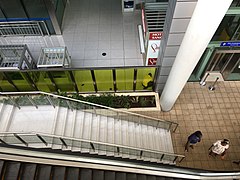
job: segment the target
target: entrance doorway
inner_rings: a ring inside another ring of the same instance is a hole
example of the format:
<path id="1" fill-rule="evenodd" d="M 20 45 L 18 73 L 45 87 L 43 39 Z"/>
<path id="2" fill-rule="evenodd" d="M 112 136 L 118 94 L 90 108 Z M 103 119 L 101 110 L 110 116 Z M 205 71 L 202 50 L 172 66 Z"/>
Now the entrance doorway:
<path id="1" fill-rule="evenodd" d="M 209 62 L 207 69 L 207 73 L 208 72 L 220 73 L 222 76 L 224 80 L 232 80 L 239 79 L 240 77 L 240 50 L 216 50 Z"/>

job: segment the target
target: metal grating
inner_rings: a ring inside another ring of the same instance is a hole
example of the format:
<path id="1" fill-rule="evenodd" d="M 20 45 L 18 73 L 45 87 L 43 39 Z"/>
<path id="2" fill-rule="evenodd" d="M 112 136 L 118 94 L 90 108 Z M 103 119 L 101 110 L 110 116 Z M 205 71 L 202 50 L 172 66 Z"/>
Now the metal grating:
<path id="1" fill-rule="evenodd" d="M 33 21 L 25 22 L 19 21 L 17 22 L 0 22 L 0 36 L 15 36 L 13 35 L 20 36 L 40 36 L 49 35 L 49 32 L 46 25 L 44 21 Z"/>
<path id="2" fill-rule="evenodd" d="M 145 16 L 147 28 L 148 33 L 149 32 L 162 32 L 163 30 L 165 20 L 166 16 L 166 12 L 168 7 L 168 3 L 164 2 L 159 2 L 157 3 L 146 3 L 144 7 Z"/>

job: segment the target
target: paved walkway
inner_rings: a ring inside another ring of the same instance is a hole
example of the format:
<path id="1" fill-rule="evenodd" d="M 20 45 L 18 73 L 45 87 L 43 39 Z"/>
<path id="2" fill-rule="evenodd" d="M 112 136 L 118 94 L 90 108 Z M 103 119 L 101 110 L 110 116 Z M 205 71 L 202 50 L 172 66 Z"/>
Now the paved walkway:
<path id="1" fill-rule="evenodd" d="M 235 160 L 240 160 L 240 82 L 219 82 L 216 86 L 216 91 L 209 91 L 208 89 L 209 83 L 204 87 L 200 86 L 199 83 L 187 83 L 184 89 L 181 93 L 176 103 L 171 111 L 158 113 L 148 112 L 147 114 L 160 118 L 173 121 L 179 123 L 179 126 L 177 130 L 173 135 L 174 151 L 179 154 L 185 154 L 186 158 L 178 166 L 214 170 L 225 170 L 223 171 L 232 170 L 240 170 L 240 166 L 237 165 L 231 162 Z M 230 147 L 224 160 L 218 158 L 208 157 L 208 149 L 214 141 L 225 138 L 230 139 Z M 202 131 L 203 135 L 202 141 L 193 149 L 190 148 L 189 153 L 184 153 L 184 146 L 189 135 L 197 130 Z"/>

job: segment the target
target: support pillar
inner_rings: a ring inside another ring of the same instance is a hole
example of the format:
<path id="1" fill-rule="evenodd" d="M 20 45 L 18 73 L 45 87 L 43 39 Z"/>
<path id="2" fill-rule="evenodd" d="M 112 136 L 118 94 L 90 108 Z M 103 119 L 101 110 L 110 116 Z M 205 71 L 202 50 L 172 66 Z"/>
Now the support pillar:
<path id="1" fill-rule="evenodd" d="M 201 56 L 208 45 L 210 41 L 222 20 L 231 4 L 233 0 L 198 0 L 198 1 L 187 29 L 175 60 L 160 98 L 160 104 L 163 111 L 169 111 L 173 106 L 194 69 L 201 57 Z"/>

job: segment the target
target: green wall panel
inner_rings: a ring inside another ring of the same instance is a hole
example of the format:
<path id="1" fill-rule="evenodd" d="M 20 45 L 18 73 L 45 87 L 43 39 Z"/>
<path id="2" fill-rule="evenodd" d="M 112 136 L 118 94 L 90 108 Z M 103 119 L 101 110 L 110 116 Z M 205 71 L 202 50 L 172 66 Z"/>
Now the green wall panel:
<path id="1" fill-rule="evenodd" d="M 149 75 L 147 74 L 151 73 L 153 78 L 154 78 L 155 74 L 155 69 L 157 68 L 138 68 L 137 71 L 136 87 L 136 90 L 143 90 L 142 81 L 143 83 L 144 76 Z M 149 87 L 147 90 L 151 90 L 152 88 Z"/>
<path id="2" fill-rule="evenodd" d="M 82 92 L 92 92 L 96 91 L 94 89 L 93 82 L 91 74 L 91 71 L 89 70 L 75 70 L 73 71 L 72 71 L 79 91 Z"/>
<path id="3" fill-rule="evenodd" d="M 122 91 L 127 90 L 131 90 L 133 89 L 134 75 L 134 69 L 132 68 L 130 69 L 116 69 L 116 80 L 117 90 L 124 90 Z"/>
<path id="4" fill-rule="evenodd" d="M 98 91 L 114 91 L 113 84 L 113 79 L 112 70 L 110 69 L 108 70 L 94 70 L 95 77 Z"/>
<path id="5" fill-rule="evenodd" d="M 91 70 L 87 69 L 78 69 L 68 70 L 64 69 L 47 71 L 43 69 L 39 70 L 30 70 L 18 71 L 20 70 L 12 71 L 0 71 L 0 91 L 33 91 L 38 90 L 46 92 L 55 92 L 59 90 L 62 92 L 76 92 L 74 81 L 75 81 L 77 89 L 80 93 L 90 93 L 95 92 L 93 77 L 92 78 Z M 139 68 L 114 68 L 116 75 L 116 87 L 118 92 L 125 91 L 133 91 L 134 73 L 134 69 L 137 69 L 136 90 L 141 91 L 143 90 L 142 83 L 144 76 L 148 74 L 148 73 L 152 73 L 154 78 L 156 68 L 149 67 L 145 68 Z M 92 71 L 95 78 L 97 89 L 98 91 L 107 92 L 111 91 L 114 92 L 114 86 L 113 69 L 98 69 Z M 148 87 L 147 91 L 152 91 L 152 89 Z"/>

